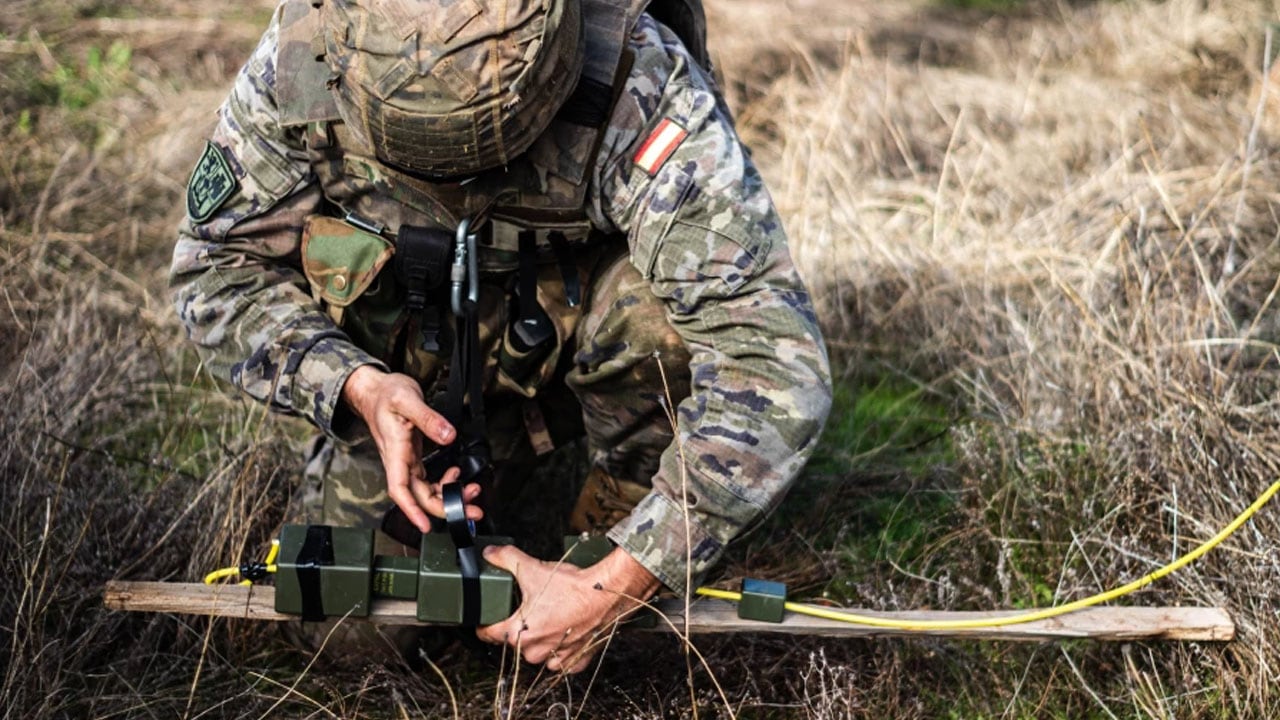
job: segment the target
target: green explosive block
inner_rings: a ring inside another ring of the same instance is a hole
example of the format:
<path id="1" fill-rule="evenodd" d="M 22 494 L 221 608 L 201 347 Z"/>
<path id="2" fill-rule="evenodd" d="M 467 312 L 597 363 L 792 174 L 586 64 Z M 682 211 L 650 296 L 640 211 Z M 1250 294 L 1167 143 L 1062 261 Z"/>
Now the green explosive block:
<path id="1" fill-rule="evenodd" d="M 570 535 L 563 538 L 565 561 L 580 568 L 586 568 L 604 559 L 613 549 L 613 544 L 604 536 L 593 536 L 585 535 Z"/>
<path id="2" fill-rule="evenodd" d="M 415 557 L 397 556 L 376 556 L 374 566 L 372 592 L 377 597 L 413 600 L 417 598 L 419 559 Z"/>
<path id="3" fill-rule="evenodd" d="M 785 609 L 786 597 L 786 585 L 781 583 L 750 578 L 745 578 L 742 582 L 742 598 L 738 605 L 738 616 L 743 619 L 777 623 L 782 621 Z"/>
<path id="4" fill-rule="evenodd" d="M 301 615 L 304 620 L 315 621 L 341 616 L 368 617 L 371 607 L 371 584 L 374 562 L 374 530 L 313 525 L 285 525 L 281 532 L 276 580 L 275 609 L 282 613 Z"/>
<path id="5" fill-rule="evenodd" d="M 420 621 L 447 624 L 458 624 L 462 623 L 463 593 L 462 583 L 455 547 L 450 537 L 443 533 L 429 533 L 423 535 L 420 551 L 417 586 L 417 617 Z M 513 612 L 514 579 L 511 574 L 481 561 L 480 586 L 480 625 L 488 625 L 505 619 Z M 492 545 L 512 545 L 511 538 L 477 537 L 475 543 L 479 549 Z"/>

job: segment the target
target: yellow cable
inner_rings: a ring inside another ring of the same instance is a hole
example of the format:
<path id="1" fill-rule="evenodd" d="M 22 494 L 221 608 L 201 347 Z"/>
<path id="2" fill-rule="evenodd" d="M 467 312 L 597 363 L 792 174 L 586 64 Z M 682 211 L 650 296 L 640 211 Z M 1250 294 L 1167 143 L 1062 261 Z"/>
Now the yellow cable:
<path id="1" fill-rule="evenodd" d="M 213 584 L 219 580 L 238 575 L 240 571 L 239 566 L 222 568 L 211 572 L 204 577 L 203 584 Z M 273 539 L 267 557 L 264 562 L 266 572 L 271 573 L 279 572 L 276 562 L 280 549 L 280 543 L 278 539 Z M 246 586 L 254 584 L 251 580 L 243 579 L 238 584 Z"/>
<path id="2" fill-rule="evenodd" d="M 206 575 L 204 579 L 204 584 L 212 584 L 217 581 L 232 576 L 238 575 L 239 571 L 239 567 L 228 567 L 215 570 Z"/>
<path id="3" fill-rule="evenodd" d="M 1173 562 L 1139 579 L 1120 587 L 1063 605 L 1004 617 L 967 620 L 910 621 L 881 618 L 789 602 L 783 606 L 789 611 L 821 618 L 848 623 L 910 631 L 976 629 L 1006 626 L 1046 619 L 1062 615 L 1127 595 L 1182 568 L 1204 555 L 1234 533 L 1280 490 L 1280 480 L 1261 494 L 1251 505 L 1212 538 Z M 702 587 L 697 589 L 697 595 L 733 601 L 741 601 L 741 593 Z"/>

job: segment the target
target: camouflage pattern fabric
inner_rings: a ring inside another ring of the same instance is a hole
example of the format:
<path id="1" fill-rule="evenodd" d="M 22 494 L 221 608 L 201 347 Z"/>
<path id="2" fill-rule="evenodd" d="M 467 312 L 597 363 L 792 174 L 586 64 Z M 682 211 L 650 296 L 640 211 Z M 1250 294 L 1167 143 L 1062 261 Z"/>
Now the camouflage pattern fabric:
<path id="1" fill-rule="evenodd" d="M 729 541 L 774 508 L 799 473 L 818 438 L 830 404 L 830 371 L 810 299 L 790 259 L 781 222 L 712 82 L 669 30 L 643 15 L 628 40 L 634 60 L 596 154 L 585 169 L 583 208 L 596 232 L 602 255 L 579 251 L 576 268 L 588 291 L 584 307 L 568 308 L 555 264 L 541 264 L 537 299 L 556 325 L 557 342 L 536 360 L 507 353 L 507 369 L 501 367 L 514 273 L 496 266 L 482 277 L 483 346 L 493 349 L 487 383 L 491 411 L 539 397 L 563 382 L 582 404 L 593 462 L 608 476 L 652 489 L 608 535 L 673 590 L 684 593 L 720 556 Z M 332 438 L 357 438 L 359 428 L 338 400 L 345 379 L 359 365 L 400 366 L 432 388 L 439 382 L 439 358 L 396 356 L 394 340 L 413 321 L 395 308 L 394 293 L 370 304 L 362 297 L 348 306 L 340 328 L 314 299 L 300 265 L 301 227 L 328 203 L 383 225 L 390 237 L 403 223 L 443 227 L 484 198 L 442 203 L 457 187 L 445 187 L 431 203 L 429 187 L 408 187 L 404 178 L 388 172 L 341 201 L 329 196 L 314 158 L 316 137 L 328 144 L 329 176 L 353 178 L 361 171 L 360 149 L 342 152 L 342 125 L 282 126 L 275 88 L 278 22 L 273 24 L 235 83 L 210 142 L 232 170 L 238 189 L 201 222 L 190 217 L 180 226 L 171 279 L 179 315 L 213 371 L 277 410 L 306 417 Z M 466 192 L 481 193 L 502 183 L 481 177 Z M 389 272 L 382 272 L 367 294 L 375 297 Z"/>
<path id="2" fill-rule="evenodd" d="M 573 533 L 595 535 L 605 534 L 628 516 L 652 489 L 645 485 L 613 477 L 597 465 L 590 471 L 569 518 L 569 526 Z"/>

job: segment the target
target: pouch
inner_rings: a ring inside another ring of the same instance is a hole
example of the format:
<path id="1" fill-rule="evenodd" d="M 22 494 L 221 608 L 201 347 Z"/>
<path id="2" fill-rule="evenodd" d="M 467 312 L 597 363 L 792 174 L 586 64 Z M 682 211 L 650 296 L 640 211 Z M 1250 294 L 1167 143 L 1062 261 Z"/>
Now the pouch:
<path id="1" fill-rule="evenodd" d="M 345 309 L 362 296 L 376 280 L 380 272 L 394 254 L 394 244 L 381 236 L 365 231 L 337 218 L 317 215 L 307 219 L 304 226 L 301 251 L 303 271 L 310 285 L 312 294 L 326 309 L 337 324 L 341 325 Z"/>

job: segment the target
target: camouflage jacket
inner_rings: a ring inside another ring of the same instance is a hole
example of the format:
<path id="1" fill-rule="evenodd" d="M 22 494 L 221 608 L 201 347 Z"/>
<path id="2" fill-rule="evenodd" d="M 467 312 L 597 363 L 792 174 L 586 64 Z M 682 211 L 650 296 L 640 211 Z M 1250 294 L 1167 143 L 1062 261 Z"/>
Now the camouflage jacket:
<path id="1" fill-rule="evenodd" d="M 632 263 L 667 307 L 669 320 L 691 352 L 691 396 L 680 403 L 677 440 L 663 455 L 653 490 L 609 536 L 675 591 L 686 592 L 686 570 L 696 580 L 720 557 L 727 542 L 776 506 L 807 460 L 826 418 L 831 394 L 827 359 L 810 298 L 791 261 L 783 229 L 761 177 L 741 143 L 715 86 L 672 31 L 642 15 L 626 40 L 634 59 L 594 158 L 587 158 L 583 211 L 596 231 L 626 237 Z M 326 433 L 334 434 L 342 386 L 353 369 L 369 363 L 386 369 L 377 350 L 359 346 L 318 304 L 302 268 L 302 229 L 305 219 L 330 207 L 315 164 L 314 127 L 281 122 L 276 72 L 280 21 L 279 13 L 237 78 L 200 164 L 200 186 L 188 190 L 188 216 L 180 227 L 170 276 L 178 314 L 212 371 L 278 411 L 304 416 Z M 417 207 L 397 205 L 398 194 L 375 182 L 364 197 L 392 216 L 389 224 L 433 221 Z M 673 117 L 685 134 L 659 162 L 642 147 Z"/>

